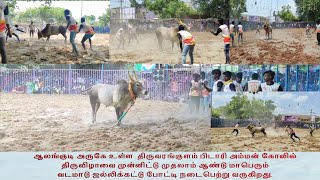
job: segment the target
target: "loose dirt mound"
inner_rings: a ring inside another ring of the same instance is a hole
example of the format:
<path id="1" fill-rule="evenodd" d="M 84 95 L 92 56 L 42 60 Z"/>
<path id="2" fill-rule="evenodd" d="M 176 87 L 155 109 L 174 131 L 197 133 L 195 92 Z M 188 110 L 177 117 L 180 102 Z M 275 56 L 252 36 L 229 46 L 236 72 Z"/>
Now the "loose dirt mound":
<path id="1" fill-rule="evenodd" d="M 181 54 L 180 50 L 176 44 L 174 44 L 173 52 L 171 48 L 172 46 L 170 41 L 164 40 L 162 45 L 163 47 L 163 51 L 160 50 L 157 39 L 155 33 L 150 33 L 146 34 L 143 34 L 138 37 L 139 42 L 135 41 L 129 44 L 127 40 L 124 49 L 118 49 L 119 42 L 116 39 L 114 33 L 111 37 L 110 45 L 111 57 L 111 61 L 115 63 L 152 63 L 175 64 L 181 64 Z M 196 39 L 197 43 L 194 50 L 194 64 L 212 64 L 225 63 L 225 58 L 223 40 L 220 34 L 218 37 L 217 37 L 208 32 L 192 32 Z M 190 63 L 189 55 L 187 55 L 187 63 Z"/>
<path id="2" fill-rule="evenodd" d="M 298 140 L 294 143 L 291 138 L 286 134 L 284 129 L 282 128 L 274 130 L 271 128 L 267 128 L 266 132 L 268 137 L 263 137 L 263 134 L 255 134 L 255 137 L 253 139 L 248 129 L 243 128 L 239 129 L 239 135 L 235 136 L 236 133 L 231 134 L 234 128 L 211 128 L 211 142 L 210 151 L 236 151 L 240 152 L 247 151 L 251 151 L 260 152 L 265 151 L 282 152 L 287 151 L 294 152 L 292 151 L 309 152 L 318 152 L 320 149 L 320 131 L 318 130 L 314 131 L 314 137 L 311 137 L 308 129 L 300 129 L 294 128 L 297 136 L 301 138 L 301 141 Z"/>
<path id="3" fill-rule="evenodd" d="M 116 118 L 114 108 L 106 108 L 102 105 L 98 111 L 97 124 L 91 125 L 91 108 L 88 96 L 74 95 L 76 96 L 60 95 L 36 95 L 14 94 L 0 94 L 1 98 L 1 105 L 0 114 L 1 118 L 0 127 L 0 151 L 203 151 L 207 150 L 210 143 L 209 130 L 209 116 L 195 117 L 189 117 L 184 104 L 163 102 L 162 101 L 138 100 L 130 111 L 122 121 L 123 127 L 113 127 L 116 123 Z"/>
<path id="4" fill-rule="evenodd" d="M 255 35 L 255 31 L 246 32 L 244 35 L 244 44 L 231 49 L 231 63 L 234 64 L 300 64 L 320 64 L 320 46 L 316 46 L 316 38 L 314 34 L 311 38 L 306 38 L 304 29 L 274 29 L 272 39 L 266 40 L 265 37 L 264 30 L 260 30 L 261 34 Z"/>
<path id="5" fill-rule="evenodd" d="M 78 34 L 75 41 L 77 45 L 78 51 L 80 52 L 80 56 L 77 57 L 73 56 L 71 45 L 68 39 L 66 43 L 64 41 L 64 37 L 61 35 L 55 36 L 51 36 L 49 42 L 42 41 L 37 39 L 37 35 L 32 39 L 29 38 L 29 34 L 25 33 L 19 34 L 21 42 L 19 43 L 14 36 L 12 38 L 8 38 L 8 41 L 6 45 L 8 59 L 8 63 L 17 64 L 35 63 L 36 64 L 40 63 L 45 64 L 86 64 L 91 63 L 95 64 L 100 63 L 106 63 L 109 59 L 109 34 L 95 34 L 92 39 L 93 45 L 93 51 L 91 50 L 84 51 L 82 47 L 81 42 L 83 36 L 82 32 Z M 89 43 L 87 39 L 86 44 L 86 48 L 89 49 Z M 66 35 L 69 39 L 69 34 Z"/>

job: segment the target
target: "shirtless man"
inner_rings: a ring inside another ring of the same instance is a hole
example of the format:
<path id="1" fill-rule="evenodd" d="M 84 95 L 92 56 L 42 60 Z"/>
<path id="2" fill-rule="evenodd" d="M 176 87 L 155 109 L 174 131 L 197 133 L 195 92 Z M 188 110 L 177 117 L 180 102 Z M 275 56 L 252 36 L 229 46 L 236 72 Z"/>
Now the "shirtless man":
<path id="1" fill-rule="evenodd" d="M 31 21 L 31 24 L 29 25 L 30 39 L 32 37 L 33 39 L 34 35 L 35 27 L 33 23 L 33 21 Z"/>

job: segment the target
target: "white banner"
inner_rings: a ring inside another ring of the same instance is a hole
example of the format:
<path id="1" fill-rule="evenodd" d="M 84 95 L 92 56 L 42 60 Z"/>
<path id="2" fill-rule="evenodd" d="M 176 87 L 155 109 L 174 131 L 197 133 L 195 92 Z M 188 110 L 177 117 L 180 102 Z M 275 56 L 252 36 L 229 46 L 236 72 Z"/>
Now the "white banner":
<path id="1" fill-rule="evenodd" d="M 85 179 L 180 179 L 270 179 L 274 180 L 278 179 L 303 180 L 317 180 L 320 176 L 320 153 L 295 153 L 273 152 L 260 153 L 238 152 L 230 152 L 226 153 L 220 152 L 150 152 L 143 153 L 139 152 L 125 152 L 91 153 L 85 152 L 81 153 L 47 152 L 18 153 L 14 152 L 0 153 L 0 169 L 1 167 L 0 179 L 9 180 L 30 180 Z"/>

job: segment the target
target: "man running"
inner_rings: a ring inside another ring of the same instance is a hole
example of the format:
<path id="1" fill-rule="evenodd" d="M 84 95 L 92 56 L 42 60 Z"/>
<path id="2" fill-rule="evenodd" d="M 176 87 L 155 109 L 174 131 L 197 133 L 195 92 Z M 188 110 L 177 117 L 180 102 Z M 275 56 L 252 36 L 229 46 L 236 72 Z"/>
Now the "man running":
<path id="1" fill-rule="evenodd" d="M 84 44 L 89 38 L 90 50 L 92 50 L 92 43 L 91 39 L 95 33 L 94 30 L 94 29 L 91 25 L 86 23 L 85 20 L 85 18 L 81 18 L 81 24 L 78 32 L 77 32 L 78 34 L 81 30 L 82 28 L 85 33 L 85 34 L 82 39 L 81 43 L 83 48 L 84 48 L 85 51 L 86 49 L 85 44 Z"/>
<path id="2" fill-rule="evenodd" d="M 243 27 L 241 23 L 242 22 L 239 22 L 238 27 L 238 32 L 239 30 L 238 37 L 238 44 L 240 44 L 239 41 L 240 43 L 240 37 L 241 39 L 241 44 L 244 44 L 243 43 Z"/>
<path id="3" fill-rule="evenodd" d="M 234 128 L 234 129 L 231 134 L 233 134 L 235 131 L 237 133 L 236 136 L 239 134 L 239 130 L 238 132 L 239 127 L 239 123 L 237 123 Z"/>
<path id="4" fill-rule="evenodd" d="M 319 47 L 320 45 L 320 20 L 318 20 L 316 24 L 315 30 L 314 30 L 312 34 L 315 32 L 317 33 L 317 39 Z"/>
<path id="5" fill-rule="evenodd" d="M 260 36 L 260 25 L 258 23 L 257 27 L 256 32 L 255 34 L 259 33 Z"/>
<path id="6" fill-rule="evenodd" d="M 229 29 L 227 25 L 223 23 L 223 19 L 221 18 L 219 18 L 217 23 L 219 24 L 219 28 L 218 28 L 217 32 L 210 31 L 212 34 L 216 36 L 221 32 L 223 37 L 224 43 L 224 50 L 226 58 L 226 64 L 230 64 L 230 33 Z"/>
<path id="7" fill-rule="evenodd" d="M 33 39 L 34 35 L 35 27 L 33 23 L 33 21 L 31 21 L 31 24 L 29 25 L 30 39 L 32 37 Z"/>
<path id="8" fill-rule="evenodd" d="M 8 30 L 7 34 L 8 33 L 10 38 L 12 37 L 10 29 L 8 16 L 9 14 L 9 9 L 6 2 L 2 0 L 0 0 L 0 51 L 2 64 L 6 64 L 7 62 L 7 57 L 5 45 L 5 38 L 6 34 L 5 33 L 6 29 Z"/>
<path id="9" fill-rule="evenodd" d="M 311 35 L 310 28 L 311 28 L 309 24 L 307 24 L 306 29 L 306 33 L 307 37 L 311 37 Z"/>
<path id="10" fill-rule="evenodd" d="M 294 137 L 296 138 L 299 139 L 300 142 L 300 138 L 297 136 L 296 135 L 293 129 L 289 124 L 287 127 L 286 125 L 286 133 L 287 131 L 293 141 L 294 143 L 295 141 L 296 140 L 292 138 Z"/>
<path id="11" fill-rule="evenodd" d="M 233 20 L 232 22 L 229 26 L 230 31 L 230 35 L 232 44 L 232 47 L 234 47 L 234 37 L 235 27 L 234 23 L 235 23 Z"/>
<path id="12" fill-rule="evenodd" d="M 70 33 L 70 42 L 72 46 L 73 52 L 76 56 L 80 55 L 78 53 L 77 47 L 75 43 L 75 38 L 78 31 L 78 27 L 77 23 L 74 18 L 70 15 L 70 12 L 67 8 L 64 12 L 65 17 L 67 21 L 67 29 L 69 29 Z"/>
<path id="13" fill-rule="evenodd" d="M 283 89 L 280 84 L 279 84 L 275 82 L 274 83 L 275 72 L 274 72 L 270 70 L 263 72 L 264 80 L 265 82 L 260 85 L 259 87 L 259 91 L 268 92 L 279 91 L 283 91 Z"/>
<path id="14" fill-rule="evenodd" d="M 311 136 L 313 136 L 313 133 L 315 130 L 316 129 L 315 126 L 310 125 L 309 127 L 310 135 Z"/>
<path id="15" fill-rule="evenodd" d="M 9 34 L 10 35 L 11 32 L 11 36 L 12 38 L 12 35 L 16 37 L 19 42 L 20 42 L 19 36 L 15 33 L 15 31 L 26 32 L 18 28 L 20 27 L 17 25 L 16 25 L 10 29 L 10 33 L 8 32 L 7 31 L 6 42 L 9 36 L 10 38 Z"/>
<path id="16" fill-rule="evenodd" d="M 194 36 L 192 36 L 189 32 L 184 30 L 184 26 L 183 25 L 179 25 L 179 29 L 178 36 L 180 44 L 180 49 L 182 53 L 182 64 L 186 64 L 186 56 L 189 52 L 190 60 L 190 64 L 193 64 L 194 60 L 193 53 L 195 45 L 196 44 Z"/>

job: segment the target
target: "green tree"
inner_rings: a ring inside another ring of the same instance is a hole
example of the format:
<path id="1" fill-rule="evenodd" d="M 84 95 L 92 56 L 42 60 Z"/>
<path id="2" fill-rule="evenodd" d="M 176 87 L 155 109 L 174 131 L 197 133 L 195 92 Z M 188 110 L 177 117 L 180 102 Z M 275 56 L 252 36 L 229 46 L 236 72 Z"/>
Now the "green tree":
<path id="1" fill-rule="evenodd" d="M 231 17 L 237 19 L 239 19 L 241 17 L 241 13 L 246 12 L 246 0 L 230 0 Z"/>
<path id="2" fill-rule="evenodd" d="M 86 20 L 86 22 L 93 23 L 96 21 L 96 17 L 93 15 L 87 16 L 89 15 L 85 15 L 83 16 Z"/>
<path id="3" fill-rule="evenodd" d="M 229 19 L 230 15 L 230 0 L 206 0 L 208 1 L 200 0 L 192 0 L 193 3 L 196 8 L 200 13 L 202 15 L 204 15 L 213 18 L 219 18 L 221 17 L 225 19 Z"/>
<path id="4" fill-rule="evenodd" d="M 40 21 L 52 22 L 53 18 L 58 24 L 61 24 L 65 22 L 64 15 L 64 8 L 52 7 L 40 6 L 42 7 L 33 8 L 29 8 L 24 11 L 17 13 L 17 14 L 14 19 L 14 20 L 22 22 L 23 21 L 33 20 L 36 19 L 40 19 Z"/>
<path id="5" fill-rule="evenodd" d="M 257 120 L 268 119 L 272 118 L 273 114 L 273 113 L 276 108 L 273 101 L 269 100 L 265 101 L 258 99 L 253 98 L 252 100 L 249 100 L 247 96 L 238 94 L 237 96 L 232 97 L 231 101 L 225 106 L 219 108 L 219 109 L 224 116 L 229 119 L 252 119 Z"/>
<path id="6" fill-rule="evenodd" d="M 95 23 L 100 26 L 104 26 L 108 25 L 108 24 L 110 21 L 111 12 L 107 10 L 106 9 L 106 13 L 98 17 L 98 21 L 99 19 L 98 23 Z"/>
<path id="7" fill-rule="evenodd" d="M 181 0 L 145 0 L 144 2 L 146 6 L 146 8 L 154 12 L 162 18 L 177 18 L 185 15 L 189 15 L 193 14 L 192 8 L 188 6 Z"/>
<path id="8" fill-rule="evenodd" d="M 296 8 L 297 6 L 297 11 L 299 18 L 300 19 L 306 21 L 315 21 L 318 19 L 320 19 L 320 0 L 295 0 Z"/>
<path id="9" fill-rule="evenodd" d="M 291 6 L 289 5 L 285 6 L 282 6 L 282 8 L 278 15 L 282 20 L 287 21 L 292 21 L 297 20 L 297 17 L 293 14 L 291 10 Z"/>

